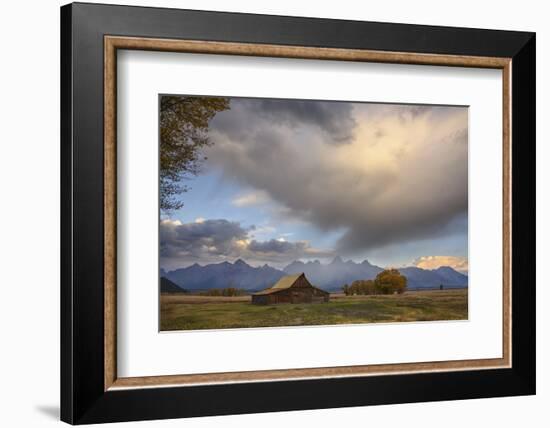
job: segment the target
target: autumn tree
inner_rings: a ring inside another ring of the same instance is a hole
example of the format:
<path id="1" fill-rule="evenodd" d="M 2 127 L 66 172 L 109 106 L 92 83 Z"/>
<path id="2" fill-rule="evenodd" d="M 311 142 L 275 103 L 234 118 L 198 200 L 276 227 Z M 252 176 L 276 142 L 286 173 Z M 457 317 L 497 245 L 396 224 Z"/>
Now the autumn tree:
<path id="1" fill-rule="evenodd" d="M 407 278 L 400 273 L 397 269 L 388 269 L 378 273 L 374 281 L 374 284 L 376 289 L 379 294 L 391 294 L 396 293 L 401 294 L 406 291 L 407 282 Z"/>
<path id="2" fill-rule="evenodd" d="M 364 294 L 377 294 L 376 291 L 375 282 L 372 280 L 366 280 L 362 282 L 361 287 L 362 290 Z"/>
<path id="3" fill-rule="evenodd" d="M 210 122 L 218 112 L 229 109 L 229 99 L 218 97 L 169 96 L 162 96 L 160 102 L 160 209 L 166 211 L 182 208 L 183 203 L 175 197 L 180 194 L 186 192 L 189 188 L 182 181 L 198 174 L 202 163 L 207 159 L 201 150 L 211 144 L 208 135 L 208 127 Z"/>
<path id="4" fill-rule="evenodd" d="M 351 286 L 348 287 L 348 295 L 364 295 L 377 294 L 373 280 L 357 280 L 352 282 Z"/>

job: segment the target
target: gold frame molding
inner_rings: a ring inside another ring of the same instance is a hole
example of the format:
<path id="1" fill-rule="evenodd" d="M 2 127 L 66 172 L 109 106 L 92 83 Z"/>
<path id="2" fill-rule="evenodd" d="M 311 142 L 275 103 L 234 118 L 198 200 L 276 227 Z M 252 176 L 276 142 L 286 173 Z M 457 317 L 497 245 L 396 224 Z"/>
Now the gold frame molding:
<path id="1" fill-rule="evenodd" d="M 511 367 L 511 182 L 511 58 L 447 55 L 291 46 L 203 41 L 105 36 L 104 41 L 104 387 L 105 391 L 113 389 L 194 385 L 207 384 L 336 377 L 351 377 L 372 375 L 505 368 Z M 116 356 L 116 229 L 117 225 L 116 208 L 117 173 L 116 166 L 116 119 L 117 49 L 271 57 L 309 59 L 468 67 L 501 69 L 503 85 L 503 285 L 503 358 L 392 364 L 254 371 L 122 378 L 117 377 Z"/>

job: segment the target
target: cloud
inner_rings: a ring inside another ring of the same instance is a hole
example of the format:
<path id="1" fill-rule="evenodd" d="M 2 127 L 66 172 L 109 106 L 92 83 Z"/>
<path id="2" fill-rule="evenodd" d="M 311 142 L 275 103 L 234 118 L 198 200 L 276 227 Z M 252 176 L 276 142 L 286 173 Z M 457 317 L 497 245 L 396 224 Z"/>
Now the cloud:
<path id="1" fill-rule="evenodd" d="M 197 262 L 202 264 L 213 263 L 241 258 L 252 264 L 268 263 L 277 265 L 301 258 L 327 257 L 333 255 L 331 251 L 320 250 L 311 247 L 307 241 L 301 241 L 293 242 L 273 239 L 265 241 L 256 240 L 251 236 L 257 229 L 253 226 L 244 229 L 238 222 L 234 222 L 223 219 L 202 220 L 201 222 L 183 223 L 178 220 L 165 219 L 160 222 L 160 246 L 161 268 L 172 269 Z"/>
<path id="2" fill-rule="evenodd" d="M 254 191 L 241 195 L 236 198 L 232 200 L 232 204 L 238 207 L 243 207 L 263 204 L 269 201 L 269 198 L 265 192 L 261 191 Z"/>
<path id="3" fill-rule="evenodd" d="M 327 143 L 335 145 L 349 143 L 352 139 L 357 123 L 354 117 L 352 104 L 341 102 L 300 100 L 233 98 L 231 98 L 231 109 L 220 113 L 212 120 L 212 125 L 232 138 L 236 140 L 252 138 L 256 138 L 258 132 L 269 127 L 268 134 L 272 134 L 276 128 L 283 129 L 310 131 L 314 132 Z M 263 137 L 270 138 L 266 133 Z"/>
<path id="4" fill-rule="evenodd" d="M 352 255 L 358 252 L 399 243 L 436 238 L 455 233 L 466 233 L 467 223 L 456 221 L 467 213 L 468 189 L 468 109 L 463 107 L 420 106 L 322 102 L 318 109 L 315 102 L 232 99 L 231 110 L 220 113 L 211 123 L 211 137 L 214 145 L 206 150 L 211 167 L 221 169 L 226 177 L 264 194 L 278 207 L 277 215 L 307 223 L 327 232 L 343 231 L 336 248 L 343 255 Z"/>
<path id="5" fill-rule="evenodd" d="M 306 242 L 301 242 L 293 243 L 280 239 L 269 239 L 271 240 L 260 242 L 254 240 L 250 242 L 249 248 L 250 250 L 265 253 L 286 253 L 296 248 L 303 248 L 306 246 Z"/>
<path id="6" fill-rule="evenodd" d="M 260 100 L 248 100 L 252 108 L 261 116 L 265 117 L 272 122 L 293 127 L 302 126 L 305 124 L 316 126 L 330 137 L 333 143 L 344 143 L 351 140 L 356 123 L 352 115 L 352 106 L 350 103 L 321 101 L 299 100 L 258 99 Z"/>
<path id="7" fill-rule="evenodd" d="M 222 219 L 214 220 L 207 220 L 203 219 L 190 223 L 182 223 L 178 220 L 165 219 L 160 222 L 160 252 L 161 258 L 177 258 L 189 260 L 200 259 L 203 255 L 214 257 L 222 255 L 231 254 L 248 239 L 248 232 L 254 228 L 245 229 L 238 223 Z"/>
<path id="8" fill-rule="evenodd" d="M 312 259 L 334 257 L 334 252 L 330 250 L 324 250 L 311 247 L 308 241 L 297 241 L 293 242 L 280 239 L 271 239 L 267 241 L 261 241 L 251 240 L 247 248 L 249 256 L 257 260 L 265 260 L 275 265 L 286 264 L 292 261 L 300 259 Z"/>
<path id="9" fill-rule="evenodd" d="M 447 266 L 453 268 L 459 272 L 467 274 L 468 272 L 468 260 L 466 257 L 444 256 L 422 256 L 413 261 L 413 265 L 420 268 L 425 269 L 436 269 L 442 266 Z"/>

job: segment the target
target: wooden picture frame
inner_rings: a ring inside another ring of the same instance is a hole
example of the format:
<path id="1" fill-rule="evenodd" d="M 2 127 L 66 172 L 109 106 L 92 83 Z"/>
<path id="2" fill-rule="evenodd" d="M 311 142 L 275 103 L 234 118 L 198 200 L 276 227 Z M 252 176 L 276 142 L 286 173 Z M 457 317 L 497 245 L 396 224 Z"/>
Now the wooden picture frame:
<path id="1" fill-rule="evenodd" d="M 73 424 L 334 407 L 530 394 L 535 393 L 535 195 L 535 35 L 530 33 L 361 22 L 71 3 L 61 8 L 62 192 L 61 398 L 62 420 Z M 116 55 L 118 49 L 374 62 L 490 68 L 501 69 L 503 74 L 503 293 L 503 358 L 414 363 L 125 378 L 117 377 L 116 364 Z"/>

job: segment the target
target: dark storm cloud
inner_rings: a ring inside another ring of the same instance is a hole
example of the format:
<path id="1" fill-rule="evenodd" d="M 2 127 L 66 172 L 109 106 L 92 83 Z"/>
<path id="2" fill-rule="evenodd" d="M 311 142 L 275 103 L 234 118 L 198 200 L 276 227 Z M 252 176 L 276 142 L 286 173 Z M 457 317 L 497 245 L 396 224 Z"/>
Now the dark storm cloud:
<path id="1" fill-rule="evenodd" d="M 307 248 L 307 244 L 304 242 L 291 242 L 273 239 L 261 242 L 254 240 L 251 241 L 248 247 L 249 250 L 254 252 L 267 253 L 292 254 L 296 252 L 303 252 Z"/>
<path id="2" fill-rule="evenodd" d="M 242 113 L 246 116 L 253 112 L 256 125 L 260 122 L 286 128 L 294 128 L 308 126 L 315 128 L 320 131 L 325 141 L 330 144 L 342 144 L 352 140 L 356 122 L 353 116 L 353 108 L 351 103 L 323 101 L 295 100 L 231 98 L 231 110 L 218 115 L 215 119 L 215 126 L 219 129 L 223 129 L 227 134 L 237 138 L 248 137 L 255 126 L 251 128 L 243 127 L 241 121 L 235 121 L 234 118 L 240 116 L 242 120 L 246 120 Z"/>
<path id="3" fill-rule="evenodd" d="M 267 241 L 259 241 L 251 238 L 255 227 L 244 228 L 237 222 L 233 222 L 223 219 L 215 219 L 213 220 L 203 220 L 192 223 L 183 223 L 172 220 L 163 220 L 160 225 L 161 263 L 162 267 L 171 267 L 193 262 L 211 263 L 240 258 L 244 258 L 250 263 L 265 262 L 275 264 L 305 257 L 322 257 L 332 255 L 332 252 L 314 249 L 305 241 L 292 242 L 272 239 Z"/>
<path id="4" fill-rule="evenodd" d="M 334 143 L 344 143 L 351 140 L 356 123 L 352 115 L 352 106 L 350 103 L 338 102 L 291 100 L 259 99 L 261 100 L 247 100 L 251 107 L 262 115 L 273 121 L 281 124 L 295 127 L 305 124 L 315 125 L 325 132 L 332 138 Z"/>
<path id="5" fill-rule="evenodd" d="M 207 151 L 212 165 L 222 169 L 226 177 L 266 193 L 280 208 L 276 213 L 291 219 L 299 219 L 326 231 L 343 231 L 337 250 L 345 254 L 412 240 L 436 238 L 451 233 L 467 233 L 467 224 L 457 228 L 454 221 L 467 212 L 468 162 L 467 108 L 398 105 L 336 103 L 342 117 L 352 113 L 349 124 L 353 123 L 354 132 L 337 131 L 339 135 L 353 135 L 345 144 L 326 144 L 328 129 L 339 128 L 322 121 L 325 105 L 313 110 L 314 101 L 292 106 L 292 101 L 282 101 L 242 100 L 213 121 L 211 134 L 214 145 Z M 309 125 L 324 122 L 324 127 Z"/>
<path id="6" fill-rule="evenodd" d="M 160 227 L 161 257 L 173 257 L 182 256 L 199 259 L 204 254 L 216 255 L 231 254 L 235 249 L 239 241 L 247 239 L 250 229 L 242 228 L 239 223 L 221 219 L 215 220 L 208 220 L 191 223 L 182 223 L 178 221 L 167 220 L 161 221 Z"/>

